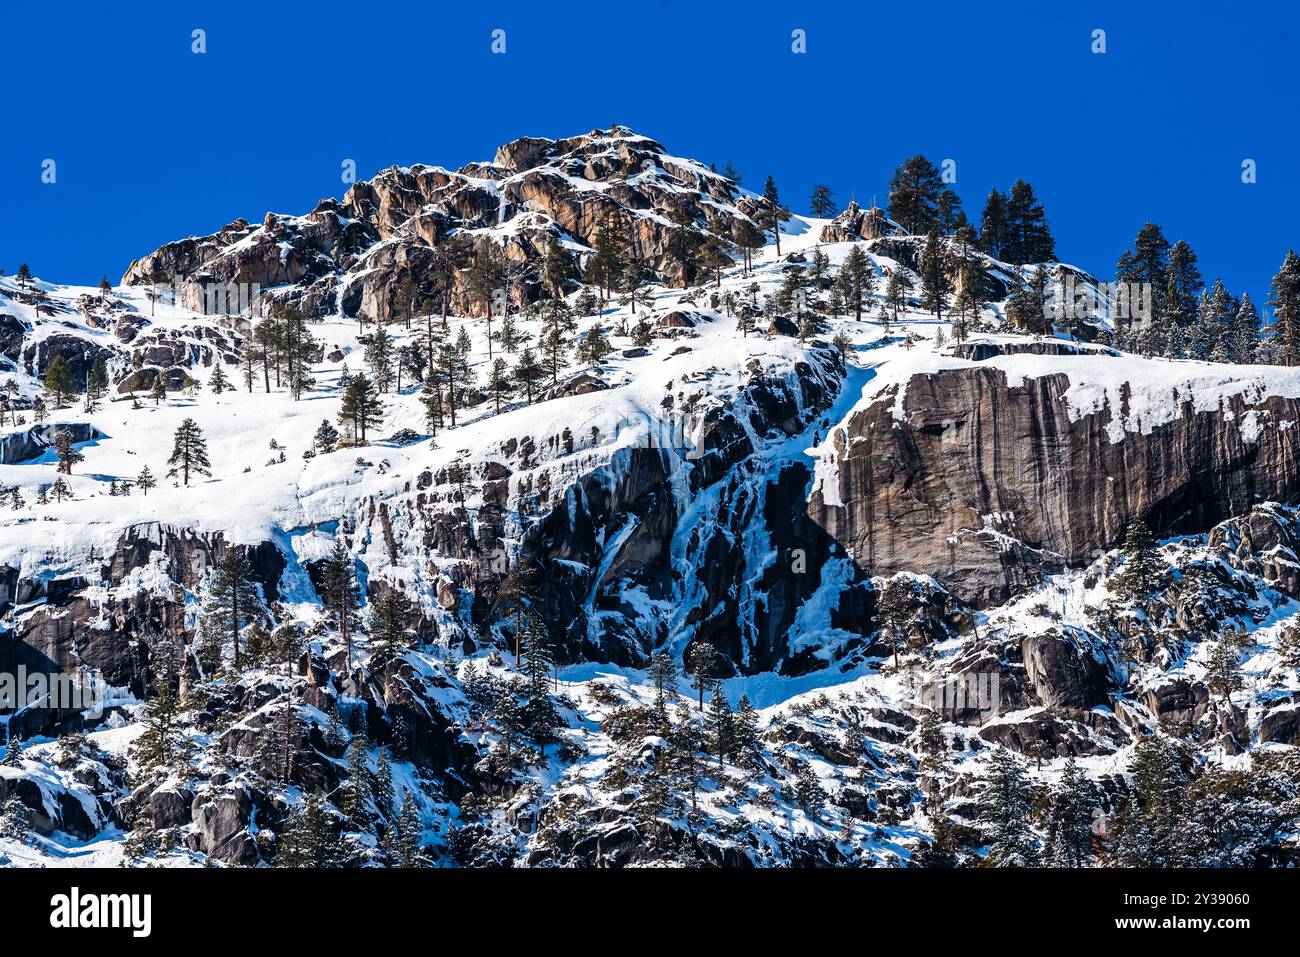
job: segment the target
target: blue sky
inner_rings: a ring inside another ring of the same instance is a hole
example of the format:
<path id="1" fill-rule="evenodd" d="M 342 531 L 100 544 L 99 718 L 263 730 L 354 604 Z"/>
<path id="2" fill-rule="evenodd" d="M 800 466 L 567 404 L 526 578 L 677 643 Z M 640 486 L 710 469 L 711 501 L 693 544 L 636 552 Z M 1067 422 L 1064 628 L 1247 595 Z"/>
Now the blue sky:
<path id="1" fill-rule="evenodd" d="M 1261 300 L 1288 246 L 1300 245 L 1295 52 L 1300 15 L 1280 3 L 1093 4 L 1073 11 L 1042 3 L 978 4 L 687 3 L 682 0 L 496 4 L 282 2 L 74 3 L 22 5 L 0 13 L 6 110 L 0 129 L 0 264 L 11 274 L 22 260 L 50 281 L 94 283 L 105 271 L 115 283 L 132 259 L 171 239 L 211 231 L 238 217 L 305 211 L 326 195 L 341 196 L 340 163 L 353 158 L 362 178 L 392 163 L 456 165 L 491 157 L 497 145 L 520 135 L 566 135 L 619 122 L 660 140 L 674 153 L 737 166 L 751 188 L 774 174 L 788 206 L 805 213 L 812 184 L 827 181 L 839 199 L 884 197 L 891 168 L 914 152 L 957 161 L 957 190 L 974 220 L 990 187 L 1025 177 L 1044 199 L 1060 256 L 1108 278 L 1119 255 L 1146 220 L 1193 244 L 1205 273 Z M 491 53 L 491 30 L 505 29 L 507 54 Z M 191 53 L 191 30 L 206 30 L 207 53 Z M 1107 53 L 1091 53 L 1091 32 L 1106 30 Z M 806 30 L 807 53 L 791 53 L 793 29 Z M 1258 183 L 1242 184 L 1241 163 L 1257 162 Z M 40 182 L 45 159 L 57 162 L 57 183 Z"/>

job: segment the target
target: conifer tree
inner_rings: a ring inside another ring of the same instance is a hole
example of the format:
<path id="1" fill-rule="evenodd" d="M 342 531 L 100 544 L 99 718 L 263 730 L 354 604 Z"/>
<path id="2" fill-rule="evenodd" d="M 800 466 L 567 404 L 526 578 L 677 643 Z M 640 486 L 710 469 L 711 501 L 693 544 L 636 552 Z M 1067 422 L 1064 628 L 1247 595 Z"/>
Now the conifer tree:
<path id="1" fill-rule="evenodd" d="M 1283 263 L 1277 274 L 1273 277 L 1269 302 L 1273 307 L 1275 319 L 1271 332 L 1274 351 L 1283 365 L 1295 365 L 1300 358 L 1300 258 L 1294 250 L 1288 250 Z"/>
<path id="2" fill-rule="evenodd" d="M 1159 585 L 1165 569 L 1165 562 L 1161 555 L 1155 538 L 1146 524 L 1139 519 L 1131 523 L 1127 529 L 1123 552 L 1125 559 L 1124 567 L 1115 578 L 1115 585 L 1118 592 L 1123 598 L 1132 599 L 1147 594 Z"/>
<path id="3" fill-rule="evenodd" d="M 146 497 L 149 490 L 155 487 L 157 483 L 147 465 L 144 465 L 137 477 L 135 483 L 142 491 Z"/>
<path id="4" fill-rule="evenodd" d="M 58 461 L 57 472 L 66 475 L 72 475 L 72 466 L 84 461 L 84 455 L 75 448 L 71 435 L 68 431 L 61 429 L 54 434 L 54 451 Z"/>
<path id="5" fill-rule="evenodd" d="M 152 694 L 145 704 L 144 731 L 133 744 L 133 754 L 140 768 L 147 772 L 159 767 L 171 767 L 177 760 L 181 751 L 179 747 L 180 729 L 177 723 L 180 707 L 175 685 L 178 675 L 175 648 L 164 644 L 155 648 L 150 664 Z"/>
<path id="6" fill-rule="evenodd" d="M 692 686 L 699 694 L 698 710 L 703 711 L 705 690 L 709 688 L 718 674 L 721 656 L 715 646 L 707 642 L 696 641 L 692 644 L 685 657 L 686 672 L 692 676 Z"/>
<path id="7" fill-rule="evenodd" d="M 313 437 L 313 446 L 318 453 L 324 454 L 334 451 L 339 439 L 339 432 L 326 420 L 322 420 Z"/>
<path id="8" fill-rule="evenodd" d="M 733 715 L 728 702 L 722 690 L 721 682 L 716 682 L 714 688 L 707 719 L 707 724 L 711 749 L 717 758 L 719 770 L 723 767 L 725 758 L 731 754 L 734 746 Z"/>
<path id="9" fill-rule="evenodd" d="M 766 203 L 762 213 L 763 218 L 762 225 L 764 229 L 772 232 L 775 242 L 777 256 L 781 256 L 780 247 L 780 223 L 787 221 L 791 218 L 790 212 L 784 208 L 781 202 L 778 189 L 773 177 L 769 175 L 766 179 L 763 192 L 763 197 Z"/>
<path id="10" fill-rule="evenodd" d="M 408 790 L 403 801 L 396 825 L 396 830 L 399 837 L 399 858 L 401 867 L 410 868 L 420 866 L 420 839 L 423 828 L 418 808 L 415 802 L 413 792 Z"/>
<path id="11" fill-rule="evenodd" d="M 810 209 L 813 216 L 821 218 L 828 218 L 834 215 L 835 207 L 831 188 L 824 184 L 816 184 L 813 189 L 810 201 Z"/>
<path id="12" fill-rule="evenodd" d="M 419 400 L 424 409 L 424 418 L 426 426 L 432 436 L 436 437 L 439 430 L 443 425 L 443 402 L 442 391 L 436 369 L 431 367 L 428 374 L 424 380 L 420 395 Z"/>
<path id="13" fill-rule="evenodd" d="M 947 307 L 952 287 L 948 272 L 949 258 L 944 242 L 940 239 L 937 228 L 932 228 L 927 235 L 925 244 L 921 254 L 919 273 L 921 280 L 921 305 L 932 311 L 937 319 Z"/>
<path id="14" fill-rule="evenodd" d="M 594 326 L 579 340 L 575 353 L 575 360 L 584 365 L 600 366 L 613 350 L 612 346 L 600 326 Z"/>
<path id="15" fill-rule="evenodd" d="M 386 820 L 391 820 L 395 812 L 395 802 L 393 782 L 393 772 L 389 755 L 388 748 L 380 746 L 379 753 L 372 782 L 372 794 L 377 809 Z"/>
<path id="16" fill-rule="evenodd" d="M 105 396 L 109 387 L 109 380 L 104 351 L 96 355 L 87 377 L 86 398 L 86 411 L 93 411 L 97 402 Z"/>
<path id="17" fill-rule="evenodd" d="M 1238 650 L 1228 641 L 1221 640 L 1212 643 L 1206 665 L 1206 680 L 1211 691 L 1223 697 L 1225 703 L 1230 704 L 1232 693 L 1244 687 L 1244 681 L 1241 671 Z"/>
<path id="18" fill-rule="evenodd" d="M 354 567 L 354 560 L 341 538 L 337 537 L 331 553 L 324 563 L 321 574 L 321 598 L 330 611 L 332 620 L 339 631 L 347 650 L 348 667 L 351 668 L 352 639 L 355 628 L 355 613 L 359 606 L 359 599 Z"/>
<path id="19" fill-rule="evenodd" d="M 357 732 L 351 739 L 347 752 L 347 781 L 343 787 L 340 809 L 346 820 L 356 829 L 364 831 L 369 830 L 370 805 L 373 789 L 370 782 L 369 757 L 369 742 L 364 732 Z"/>
<path id="20" fill-rule="evenodd" d="M 389 589 L 372 604 L 370 632 L 372 644 L 369 667 L 372 674 L 381 675 L 385 667 L 409 646 L 412 636 L 411 622 L 416 614 L 415 605 L 404 593 L 395 589 Z"/>
<path id="21" fill-rule="evenodd" d="M 156 376 L 153 384 L 151 388 L 150 397 L 154 399 L 156 406 L 166 399 L 167 393 L 167 378 L 161 370 Z"/>
<path id="22" fill-rule="evenodd" d="M 1050 862 L 1056 866 L 1079 868 L 1086 866 L 1092 858 L 1092 819 L 1098 805 L 1091 783 L 1078 767 L 1072 756 L 1067 762 L 1061 777 L 1051 791 L 1048 824 Z"/>
<path id="23" fill-rule="evenodd" d="M 21 263 L 15 277 L 17 280 L 20 288 L 25 290 L 26 286 L 34 280 L 28 263 Z"/>
<path id="24" fill-rule="evenodd" d="M 488 368 L 487 381 L 484 385 L 484 391 L 492 401 L 493 411 L 500 415 L 502 400 L 510 400 L 510 367 L 506 365 L 506 360 L 499 357 L 492 360 L 492 365 Z"/>
<path id="25" fill-rule="evenodd" d="M 219 359 L 213 364 L 213 370 L 208 383 L 210 389 L 215 395 L 219 395 L 232 388 L 229 380 L 224 374 L 222 363 Z"/>
<path id="26" fill-rule="evenodd" d="M 756 770 L 762 763 L 762 751 L 758 735 L 759 717 L 747 695 L 742 694 L 732 724 L 732 734 L 734 750 L 734 762 L 743 769 Z"/>
<path id="27" fill-rule="evenodd" d="M 1055 257 L 1054 241 L 1050 233 L 1043 207 L 1035 195 L 1031 186 L 1018 178 L 1011 188 L 1006 201 L 1006 236 L 1002 250 L 1002 258 L 1013 264 L 1044 263 L 1054 261 Z"/>
<path id="28" fill-rule="evenodd" d="M 61 355 L 56 355 L 51 362 L 46 371 L 43 381 L 44 391 L 56 408 L 66 405 L 76 393 L 76 382 L 65 358 Z"/>
<path id="29" fill-rule="evenodd" d="M 753 251 L 762 248 L 765 243 L 765 239 L 762 231 L 753 221 L 746 217 L 737 218 L 734 228 L 734 241 L 741 254 L 743 270 L 747 276 L 752 270 L 753 260 Z"/>
<path id="30" fill-rule="evenodd" d="M 1007 238 L 1007 197 L 993 187 L 988 195 L 982 216 L 979 237 L 979 248 L 995 260 L 1004 260 L 1004 248 Z"/>
<path id="31" fill-rule="evenodd" d="M 819 816 L 825 805 L 827 797 L 818 777 L 810 762 L 801 762 L 795 776 L 795 797 L 797 802 L 806 812 L 815 817 Z"/>
<path id="32" fill-rule="evenodd" d="M 1248 292 L 1243 294 L 1233 318 L 1231 337 L 1232 342 L 1231 353 L 1234 362 L 1242 364 L 1251 364 L 1259 361 L 1260 339 L 1259 316 Z"/>
<path id="33" fill-rule="evenodd" d="M 656 687 L 656 708 L 662 714 L 666 714 L 668 695 L 676 693 L 676 686 L 678 679 L 678 670 L 675 662 L 671 655 L 666 652 L 659 652 L 651 659 L 650 674 Z"/>
<path id="34" fill-rule="evenodd" d="M 323 797 L 318 791 L 308 794 L 303 805 L 292 814 L 280 837 L 280 850 L 277 863 L 283 867 L 323 869 L 343 866 L 330 814 Z"/>
<path id="35" fill-rule="evenodd" d="M 392 338 L 382 323 L 376 323 L 376 328 L 365 348 L 364 357 L 371 374 L 373 381 L 381 393 L 387 392 L 393 384 L 395 375 L 395 346 Z"/>
<path id="36" fill-rule="evenodd" d="M 253 577 L 251 564 L 240 549 L 228 544 L 210 579 L 204 610 L 207 625 L 228 635 L 232 644 L 234 667 L 237 672 L 242 666 L 240 635 L 243 628 L 257 619 L 260 606 L 260 591 Z"/>
<path id="37" fill-rule="evenodd" d="M 374 387 L 364 373 L 359 373 L 349 383 L 343 394 L 339 415 L 340 423 L 351 424 L 358 442 L 365 444 L 367 430 L 382 425 L 383 415 L 383 405 Z"/>
<path id="38" fill-rule="evenodd" d="M 175 432 L 173 450 L 167 464 L 171 466 L 166 477 L 181 476 L 183 485 L 188 485 L 191 473 L 211 477 L 211 464 L 208 458 L 206 443 L 201 429 L 192 418 L 186 417 Z"/>
<path id="39" fill-rule="evenodd" d="M 1000 745 L 992 754 L 987 771 L 981 783 L 977 799 L 978 815 L 990 841 L 986 862 L 993 866 L 1022 867 L 1032 865 L 1036 859 L 1036 840 L 1028 825 L 1032 800 L 1032 789 L 1025 770 L 1019 759 Z"/>
<path id="40" fill-rule="evenodd" d="M 888 201 L 888 217 L 903 226 L 904 231 L 911 235 L 922 235 L 939 226 L 937 216 L 939 200 L 945 186 L 937 168 L 925 156 L 918 154 L 904 161 L 892 174 L 889 186 Z"/>
<path id="41" fill-rule="evenodd" d="M 893 322 L 899 321 L 899 311 L 906 308 L 912 285 L 912 281 L 906 270 L 901 265 L 897 265 L 890 270 L 885 295 L 885 302 L 892 311 Z"/>
<path id="42" fill-rule="evenodd" d="M 856 320 L 861 320 L 865 296 L 871 295 L 875 290 L 875 280 L 874 269 L 860 245 L 853 243 L 842 266 L 841 274 L 845 279 L 845 308 L 853 312 Z"/>

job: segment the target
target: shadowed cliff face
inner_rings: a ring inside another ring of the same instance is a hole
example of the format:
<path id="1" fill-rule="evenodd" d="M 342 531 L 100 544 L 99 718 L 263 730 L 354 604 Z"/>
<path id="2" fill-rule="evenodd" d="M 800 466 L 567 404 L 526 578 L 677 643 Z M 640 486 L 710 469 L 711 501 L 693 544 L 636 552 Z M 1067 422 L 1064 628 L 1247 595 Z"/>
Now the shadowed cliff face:
<path id="1" fill-rule="evenodd" d="M 1129 522 L 1141 518 L 1161 534 L 1199 532 L 1266 499 L 1292 503 L 1300 499 L 1300 461 L 1295 430 L 1284 424 L 1300 420 L 1300 400 L 1269 397 L 1253 404 L 1235 396 L 1219 409 L 1197 412 L 1188 398 L 1173 422 L 1111 440 L 1112 415 L 1127 423 L 1130 410 L 1110 408 L 1073 418 L 1065 394 L 1069 377 L 1054 373 L 1012 385 L 998 368 L 964 368 L 914 376 L 905 386 L 901 420 L 895 416 L 896 395 L 888 395 L 853 416 L 836 438 L 840 505 L 828 505 L 820 488 L 809 501 L 809 515 L 874 575 L 909 570 L 929 573 L 967 602 L 986 607 L 1006 600 L 1021 585 L 1064 565 L 1075 566 L 1120 543 Z M 1263 429 L 1244 428 L 1251 412 Z"/>

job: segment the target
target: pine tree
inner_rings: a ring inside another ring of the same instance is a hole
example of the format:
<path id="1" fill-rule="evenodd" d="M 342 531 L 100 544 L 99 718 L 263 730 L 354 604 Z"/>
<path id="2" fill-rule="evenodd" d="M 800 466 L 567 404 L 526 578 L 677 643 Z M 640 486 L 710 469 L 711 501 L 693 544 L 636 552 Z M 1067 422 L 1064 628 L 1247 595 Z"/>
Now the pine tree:
<path id="1" fill-rule="evenodd" d="M 370 783 L 369 756 L 369 742 L 363 731 L 353 735 L 347 751 L 347 779 L 342 791 L 340 810 L 348 822 L 357 830 L 368 831 L 373 788 Z"/>
<path id="2" fill-rule="evenodd" d="M 990 190 L 982 216 L 979 237 L 979 248 L 995 260 L 1002 260 L 1008 233 L 1007 224 L 1007 197 L 995 188 Z"/>
<path id="3" fill-rule="evenodd" d="M 208 383 L 209 387 L 214 394 L 219 395 L 232 389 L 229 379 L 224 374 L 222 363 L 219 359 L 214 362 L 213 370 Z"/>
<path id="4" fill-rule="evenodd" d="M 529 613 L 525 617 L 522 651 L 523 658 L 522 667 L 527 684 L 527 700 L 524 713 L 529 728 L 535 740 L 543 743 L 552 739 L 555 726 L 558 720 L 550 694 L 551 672 L 555 664 L 550 647 L 550 640 L 543 623 L 535 614 Z"/>
<path id="5" fill-rule="evenodd" d="M 1051 791 L 1048 828 L 1050 863 L 1056 866 L 1079 868 L 1086 866 L 1092 857 L 1092 820 L 1098 805 L 1092 784 L 1080 770 L 1072 756 L 1067 762 L 1061 777 Z"/>
<path id="6" fill-rule="evenodd" d="M 769 175 L 766 179 L 763 192 L 763 197 L 766 203 L 762 213 L 763 218 L 761 224 L 763 229 L 771 231 L 774 237 L 777 257 L 781 256 L 780 247 L 780 223 L 787 221 L 791 218 L 790 212 L 784 208 L 781 202 L 778 189 L 773 177 Z"/>
<path id="7" fill-rule="evenodd" d="M 513 369 L 512 375 L 517 385 L 523 390 L 530 407 L 533 403 L 533 394 L 542 378 L 546 376 L 546 371 L 538 361 L 531 348 L 525 347 Z"/>
<path id="8" fill-rule="evenodd" d="M 1006 237 L 1003 244 L 1001 259 L 1016 265 L 1051 262 L 1055 260 L 1054 241 L 1050 233 L 1043 207 L 1035 195 L 1031 186 L 1018 178 L 1011 189 L 1006 201 Z"/>
<path id="9" fill-rule="evenodd" d="M 1167 336 L 1172 335 L 1174 343 L 1185 343 L 1196 320 L 1199 294 L 1204 284 L 1198 268 L 1196 255 L 1185 241 L 1179 240 L 1171 247 L 1168 264 L 1166 297 Z M 1180 358 L 1184 350 L 1181 346 L 1166 344 L 1166 355 Z"/>
<path id="10" fill-rule="evenodd" d="M 734 760 L 737 766 L 749 770 L 754 770 L 760 767 L 762 762 L 762 750 L 758 735 L 759 717 L 747 695 L 742 694 L 732 722 L 732 736 L 734 751 Z"/>
<path id="11" fill-rule="evenodd" d="M 142 491 L 146 497 L 149 490 L 155 487 L 157 483 L 147 465 L 144 465 L 137 477 L 135 483 Z"/>
<path id="12" fill-rule="evenodd" d="M 699 710 L 703 711 L 705 690 L 712 684 L 719 670 L 721 656 L 716 647 L 709 643 L 697 641 L 692 644 L 685 657 L 686 672 L 692 676 L 692 687 L 699 693 Z"/>
<path id="13" fill-rule="evenodd" d="M 666 714 L 668 695 L 676 693 L 676 687 L 678 679 L 678 670 L 675 662 L 671 655 L 665 652 L 659 652 L 652 658 L 649 671 L 656 687 L 656 708 L 662 714 Z"/>
<path id="14" fill-rule="evenodd" d="M 813 816 L 819 816 L 825 805 L 827 796 L 820 783 L 819 777 L 807 761 L 801 762 L 795 776 L 795 797 L 798 804 L 808 813 Z"/>
<path id="15" fill-rule="evenodd" d="M 878 600 L 876 613 L 882 636 L 892 647 L 894 654 L 894 668 L 898 666 L 900 648 L 906 644 L 910 621 L 910 614 L 913 596 L 913 590 L 909 580 L 901 576 L 890 579 L 880 591 Z"/>
<path id="16" fill-rule="evenodd" d="M 586 281 L 599 286 L 602 292 L 602 299 L 608 299 L 612 290 L 619 285 L 626 263 L 623 247 L 619 239 L 618 230 L 612 227 L 611 221 L 607 220 L 597 228 L 592 244 L 594 253 L 588 262 L 586 272 Z"/>
<path id="17" fill-rule="evenodd" d="M 295 811 L 280 836 L 280 851 L 277 862 L 282 867 L 322 869 L 342 867 L 342 861 L 330 814 L 323 797 L 316 791 L 307 796 L 302 807 Z"/>
<path id="18" fill-rule="evenodd" d="M 313 446 L 318 453 L 324 454 L 334 451 L 339 439 L 339 432 L 326 420 L 322 420 L 313 437 Z"/>
<path id="19" fill-rule="evenodd" d="M 370 671 L 376 675 L 382 674 L 387 665 L 408 647 L 413 636 L 411 623 L 416 613 L 416 606 L 404 593 L 395 589 L 389 589 L 372 604 L 370 631 L 372 644 L 369 665 Z"/>
<path id="20" fill-rule="evenodd" d="M 166 399 L 167 393 L 167 380 L 165 374 L 160 371 L 156 376 L 151 388 L 150 397 L 155 400 L 155 405 L 159 404 Z"/>
<path id="21" fill-rule="evenodd" d="M 1260 339 L 1259 317 L 1256 309 L 1248 293 L 1243 293 L 1237 310 L 1233 318 L 1231 355 L 1234 362 L 1242 364 L 1251 364 L 1259 361 Z"/>
<path id="22" fill-rule="evenodd" d="M 422 835 L 423 827 L 418 808 L 415 802 L 413 792 L 407 790 L 396 824 L 396 830 L 399 837 L 398 845 L 400 865 L 406 868 L 418 867 L 420 863 L 420 839 Z"/>
<path id="23" fill-rule="evenodd" d="M 66 405 L 76 393 L 77 389 L 75 380 L 65 358 L 61 355 L 56 355 L 47 369 L 43 381 L 44 390 L 56 408 Z"/>
<path id="24" fill-rule="evenodd" d="M 1238 650 L 1229 641 L 1217 641 L 1212 643 L 1206 665 L 1206 680 L 1211 691 L 1222 696 L 1225 702 L 1230 704 L 1232 693 L 1244 687 L 1244 681 L 1240 667 Z"/>
<path id="25" fill-rule="evenodd" d="M 743 217 L 736 219 L 733 237 L 735 243 L 741 254 L 743 268 L 746 275 L 752 271 L 752 257 L 754 251 L 763 247 L 765 243 L 765 237 L 758 225 L 748 218 Z"/>
<path id="26" fill-rule="evenodd" d="M 891 177 L 888 196 L 888 215 L 910 235 L 922 235 L 938 227 L 938 204 L 945 187 L 938 170 L 925 156 L 918 154 L 908 159 L 895 170 Z"/>
<path id="27" fill-rule="evenodd" d="M 376 328 L 365 348 L 364 359 L 371 372 L 375 384 L 381 393 L 387 392 L 394 382 L 394 364 L 395 348 L 393 340 L 382 323 L 376 323 Z"/>
<path id="28" fill-rule="evenodd" d="M 352 639 L 359 599 L 355 575 L 354 560 L 341 538 L 337 538 L 330 555 L 324 562 L 320 577 L 321 597 L 342 637 L 347 653 L 348 667 L 351 668 L 352 652 Z"/>
<path id="29" fill-rule="evenodd" d="M 875 290 L 875 276 L 872 264 L 860 245 L 854 243 L 847 254 L 840 274 L 845 280 L 845 289 L 844 300 L 846 309 L 853 312 L 856 320 L 861 321 L 865 296 L 871 295 Z"/>
<path id="30" fill-rule="evenodd" d="M 183 485 L 188 485 L 191 473 L 211 477 L 211 464 L 208 458 L 206 443 L 201 429 L 193 419 L 186 417 L 175 432 L 173 450 L 167 464 L 171 466 L 166 477 L 181 476 Z"/>
<path id="31" fill-rule="evenodd" d="M 104 351 L 96 355 L 87 377 L 86 398 L 86 411 L 93 411 L 97 402 L 105 396 L 109 387 L 109 379 Z"/>
<path id="32" fill-rule="evenodd" d="M 393 782 L 393 771 L 387 747 L 380 747 L 375 772 L 372 781 L 372 795 L 377 809 L 386 820 L 391 820 L 394 815 L 395 807 L 395 800 Z"/>
<path id="33" fill-rule="evenodd" d="M 282 350 L 286 379 L 294 401 L 301 399 L 302 393 L 314 383 L 309 367 L 319 345 L 310 333 L 307 326 L 308 315 L 296 306 L 285 310 L 281 323 Z"/>
<path id="34" fill-rule="evenodd" d="M 1131 523 L 1127 529 L 1123 552 L 1125 559 L 1124 567 L 1114 580 L 1115 589 L 1122 598 L 1133 599 L 1146 594 L 1158 587 L 1165 571 L 1165 563 L 1155 538 L 1146 524 L 1139 519 Z"/>
<path id="35" fill-rule="evenodd" d="M 503 358 L 497 357 L 492 363 L 488 371 L 484 389 L 488 397 L 493 401 L 495 413 L 500 414 L 502 401 L 509 399 L 511 392 L 511 379 L 509 367 Z"/>
<path id="36" fill-rule="evenodd" d="M 919 273 L 921 280 L 921 306 L 932 311 L 937 319 L 947 307 L 952 286 L 948 271 L 949 257 L 943 241 L 940 239 L 937 228 L 932 228 L 927 235 L 925 244 L 921 254 Z"/>
<path id="37" fill-rule="evenodd" d="M 160 767 L 171 767 L 178 759 L 182 750 L 179 745 L 180 731 L 177 721 L 180 710 L 175 684 L 178 674 L 175 650 L 166 644 L 155 648 L 150 664 L 152 693 L 145 705 L 144 730 L 133 744 L 133 755 L 141 770 L 148 772 Z"/>
<path id="38" fill-rule="evenodd" d="M 834 215 L 835 207 L 831 188 L 824 184 L 816 184 L 813 189 L 810 201 L 810 209 L 813 216 L 821 218 L 828 218 Z"/>
<path id="39" fill-rule="evenodd" d="M 1286 366 L 1295 365 L 1300 357 L 1300 258 L 1294 250 L 1288 250 L 1283 263 L 1277 274 L 1273 277 L 1269 302 L 1273 307 L 1275 319 L 1271 332 L 1275 353 Z"/>
<path id="40" fill-rule="evenodd" d="M 566 284 L 575 277 L 576 272 L 570 255 L 563 250 L 556 238 L 552 236 L 548 240 L 542 265 L 543 280 L 550 288 L 551 295 L 556 299 L 564 297 Z"/>
<path id="41" fill-rule="evenodd" d="M 1148 856 L 1146 860 L 1131 861 L 1130 866 L 1180 867 L 1188 864 L 1186 849 L 1188 808 L 1187 803 L 1187 778 L 1182 766 L 1182 760 L 1175 746 L 1160 733 L 1143 738 L 1134 748 L 1131 761 L 1133 788 L 1138 801 L 1137 817 L 1144 840 L 1133 844 Z"/>
<path id="42" fill-rule="evenodd" d="M 594 326 L 580 339 L 575 352 L 575 360 L 583 365 L 600 366 L 609 355 L 614 350 L 600 326 Z"/>
<path id="43" fill-rule="evenodd" d="M 61 429 L 54 434 L 54 450 L 58 461 L 57 472 L 66 475 L 72 475 L 72 466 L 84 461 L 84 455 L 75 448 L 71 434 L 65 430 Z"/>
<path id="44" fill-rule="evenodd" d="M 234 667 L 237 672 L 242 666 L 240 635 L 242 629 L 258 617 L 260 606 L 260 591 L 253 577 L 251 565 L 240 549 L 228 544 L 210 579 L 204 610 L 207 625 L 228 635 L 232 644 Z"/>
<path id="45" fill-rule="evenodd" d="M 896 265 L 890 270 L 885 295 L 885 303 L 891 308 L 893 321 L 897 322 L 899 318 L 899 311 L 907 307 L 908 297 L 912 287 L 912 281 L 906 270 L 900 265 Z"/>
<path id="46" fill-rule="evenodd" d="M 733 735 L 733 715 L 728 702 L 723 692 L 721 682 L 716 682 L 714 688 L 707 719 L 708 735 L 712 751 L 717 758 L 719 770 L 723 767 L 725 758 L 731 754 L 734 746 Z"/>
<path id="47" fill-rule="evenodd" d="M 419 400 L 424 409 L 424 417 L 426 426 L 432 436 L 436 437 L 438 432 L 443 426 L 443 400 L 441 386 L 435 369 L 431 367 L 428 374 L 424 380 L 420 395 Z"/>
<path id="48" fill-rule="evenodd" d="M 1032 789 L 1023 765 L 1011 752 L 1000 745 L 992 754 L 987 771 L 981 783 L 977 799 L 978 816 L 989 838 L 989 847 L 986 862 L 993 866 L 1023 867 L 1032 865 L 1036 859 L 1036 840 L 1028 825 L 1032 800 Z"/>
<path id="49" fill-rule="evenodd" d="M 364 373 L 359 373 L 356 377 L 350 381 L 344 392 L 338 417 L 341 424 L 351 424 L 356 439 L 361 445 L 365 443 L 367 430 L 377 427 L 382 424 L 384 409 L 374 387 Z"/>
<path id="50" fill-rule="evenodd" d="M 16 274 L 16 278 L 20 288 L 25 290 L 26 286 L 34 280 L 28 263 L 21 263 Z"/>

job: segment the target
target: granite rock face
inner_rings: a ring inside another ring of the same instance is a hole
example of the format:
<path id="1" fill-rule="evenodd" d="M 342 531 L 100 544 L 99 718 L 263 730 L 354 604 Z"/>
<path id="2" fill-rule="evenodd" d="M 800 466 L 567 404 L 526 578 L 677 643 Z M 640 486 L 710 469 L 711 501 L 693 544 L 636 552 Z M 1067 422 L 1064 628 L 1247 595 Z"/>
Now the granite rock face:
<path id="1" fill-rule="evenodd" d="M 1161 535 L 1201 532 L 1264 501 L 1296 502 L 1300 497 L 1300 450 L 1294 430 L 1283 428 L 1244 429 L 1248 421 L 1279 423 L 1300 419 L 1300 400 L 1269 396 L 1252 403 L 1235 395 L 1220 408 L 1198 411 L 1190 394 L 1177 399 L 1180 412 L 1172 421 L 1147 429 L 1130 420 L 1130 410 L 1106 408 L 1076 417 L 1065 397 L 1071 381 L 1065 373 L 1028 377 L 1013 385 L 1000 368 L 975 366 L 915 375 L 902 388 L 901 415 L 895 415 L 896 394 L 887 395 L 853 416 L 836 436 L 837 496 L 818 488 L 809 501 L 809 515 L 874 575 L 914 569 L 931 574 L 965 601 L 982 606 L 997 604 L 1052 570 L 1086 564 L 1100 551 L 1121 544 L 1127 524 L 1140 518 Z M 1121 440 L 1113 441 L 1110 428 L 1115 415 L 1125 427 Z"/>

